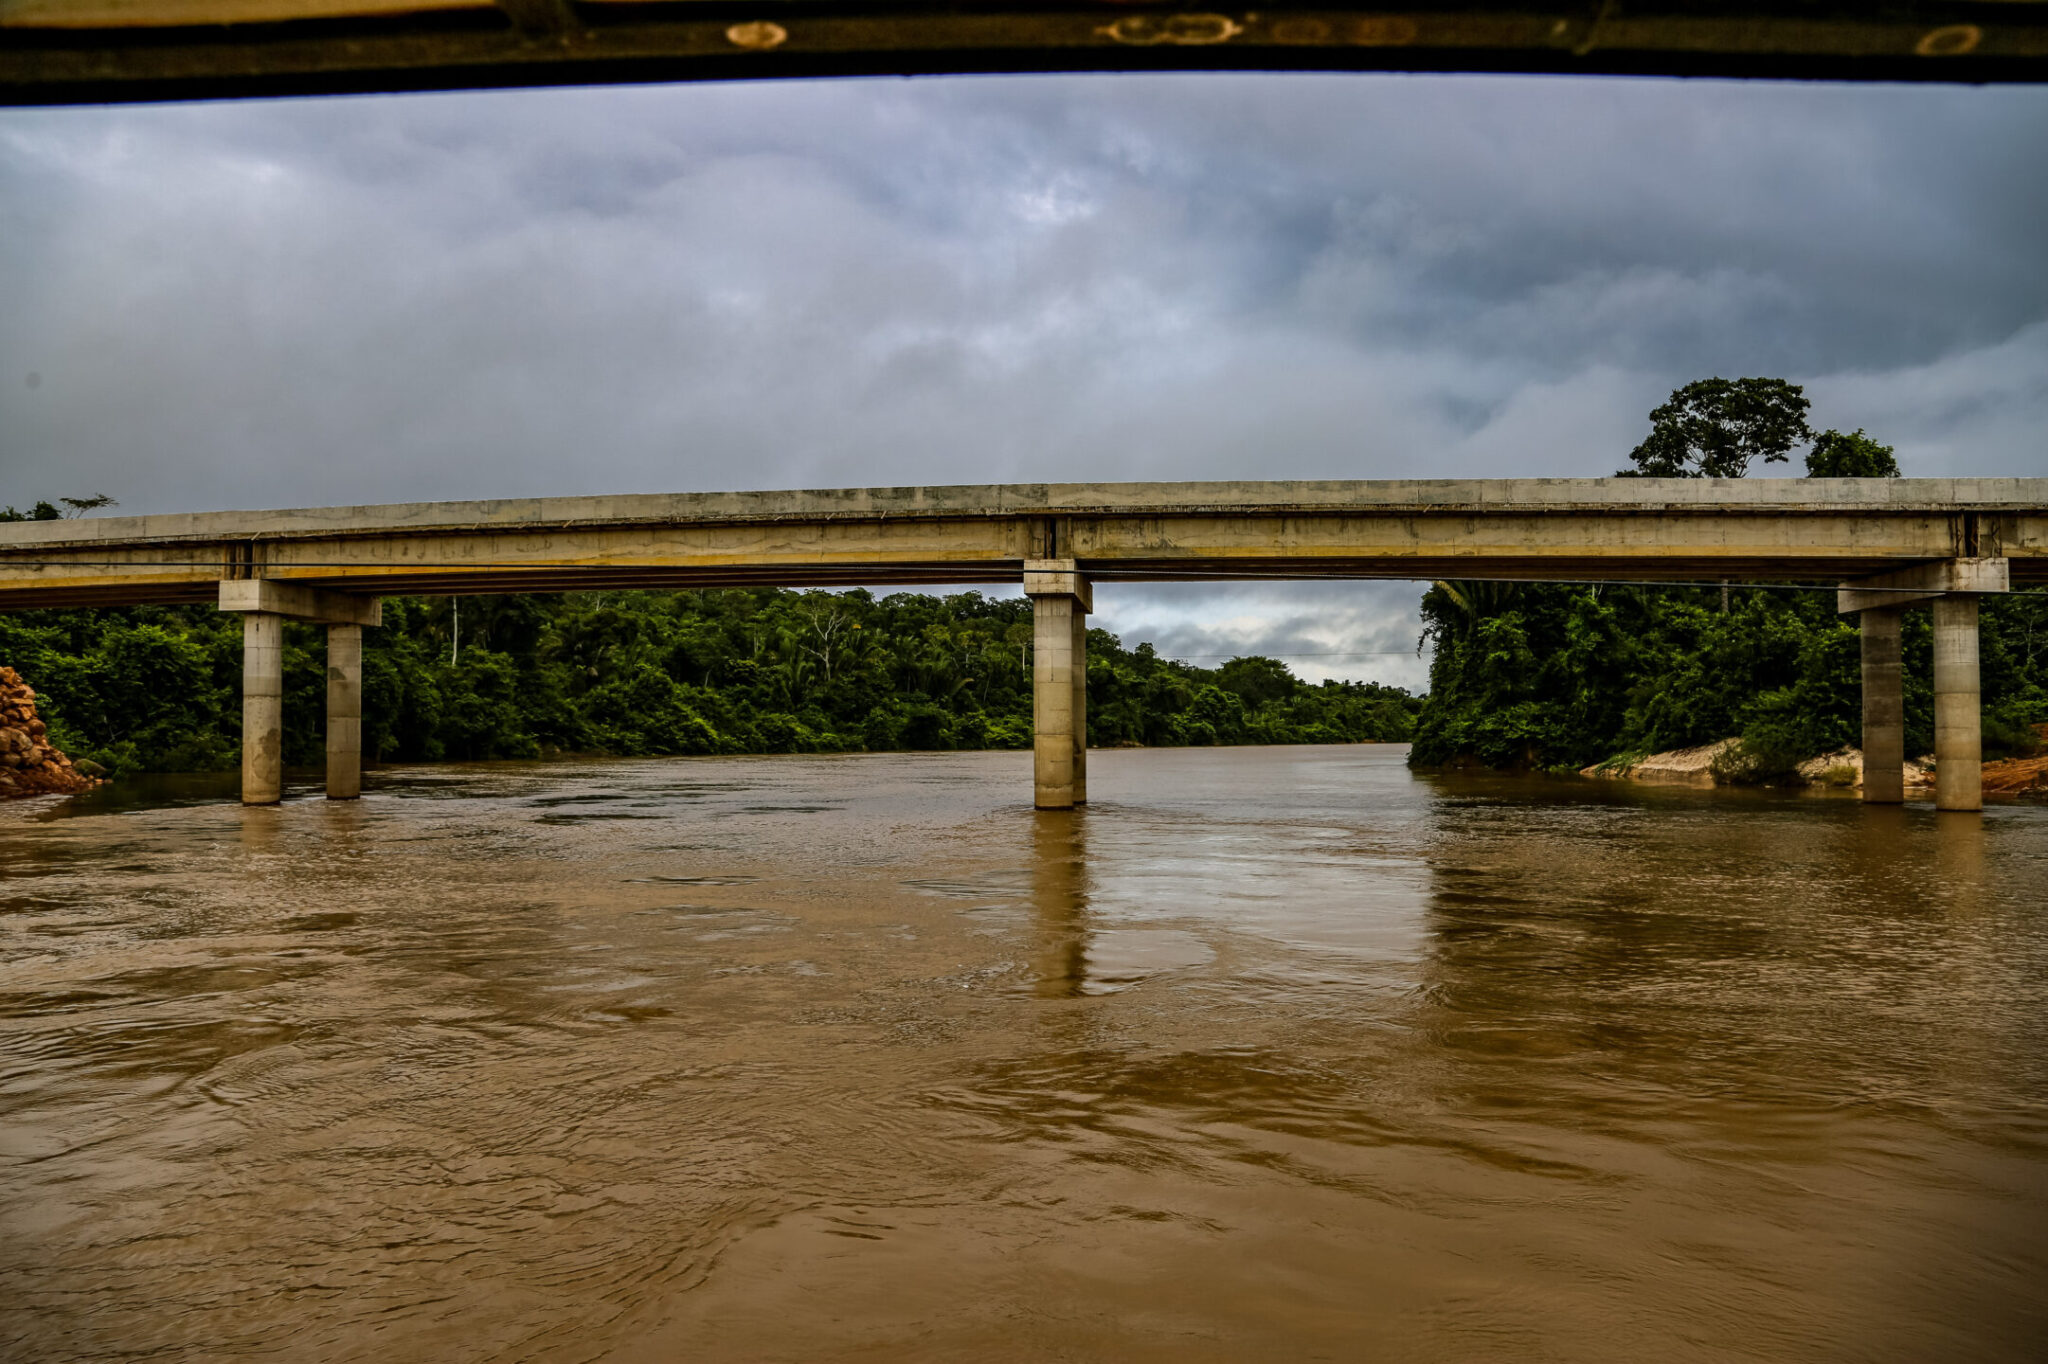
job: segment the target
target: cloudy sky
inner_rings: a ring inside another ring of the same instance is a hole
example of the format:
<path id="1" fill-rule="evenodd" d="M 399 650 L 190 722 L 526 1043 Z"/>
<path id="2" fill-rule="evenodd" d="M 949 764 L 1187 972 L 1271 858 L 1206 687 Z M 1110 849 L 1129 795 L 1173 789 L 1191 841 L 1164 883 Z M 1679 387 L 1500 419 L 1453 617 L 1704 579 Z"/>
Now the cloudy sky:
<path id="1" fill-rule="evenodd" d="M 1806 384 L 1818 425 L 1863 429 L 1897 446 L 1908 474 L 2048 473 L 2048 90 L 1480 77 L 1171 75 L 990 78 L 510 92 L 115 109 L 0 110 L 0 503 L 104 490 L 135 511 L 622 491 L 1030 480 L 1607 474 L 1616 469 L 1669 389 L 1705 375 L 1778 375 Z M 1417 682 L 1412 586 L 1118 588 L 1100 594 L 1104 625 L 1181 655 L 1293 651 L 1300 671 Z"/>

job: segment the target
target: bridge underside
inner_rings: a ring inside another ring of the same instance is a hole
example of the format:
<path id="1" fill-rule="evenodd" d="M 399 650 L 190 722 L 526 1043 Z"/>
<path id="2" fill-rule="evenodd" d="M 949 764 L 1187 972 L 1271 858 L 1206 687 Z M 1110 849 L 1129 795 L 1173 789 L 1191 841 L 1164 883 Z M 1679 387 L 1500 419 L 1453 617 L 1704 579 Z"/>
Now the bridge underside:
<path id="1" fill-rule="evenodd" d="M 2040 4 L 1918 0 L 1758 0 L 1505 3 L 1501 0 L 1432 0 L 1396 6 L 1312 2 L 1214 10 L 1104 0 L 1040 4 L 777 0 L 773 3 L 618 0 L 0 0 L 0 103 L 43 104 L 545 85 L 931 73 L 1201 69 L 1529 72 L 1951 82 L 2040 81 L 2048 74 L 2048 15 Z"/>
<path id="2" fill-rule="evenodd" d="M 1897 566 L 1901 559 L 1815 558 L 1792 566 L 1779 559 L 1609 559 L 1595 563 L 1470 555 L 1398 558 L 1194 560 L 1137 566 L 1083 557 L 1072 562 L 1096 583 L 1352 580 L 1430 581 L 1448 579 L 1554 582 L 1673 584 L 1766 583 L 1827 588 Z M 636 590 L 697 590 L 765 587 L 826 589 L 1015 586 L 1024 572 L 1022 559 L 976 563 L 853 562 L 826 567 L 798 563 L 749 567 L 596 564 L 541 567 L 413 568 L 337 573 L 268 566 L 271 579 L 326 590 L 379 595 L 468 595 Z M 99 606 L 212 604 L 221 578 L 217 563 L 209 577 L 97 584 L 0 591 L 0 609 L 57 609 Z M 2014 563 L 2015 586 L 2048 582 L 2048 572 Z"/>

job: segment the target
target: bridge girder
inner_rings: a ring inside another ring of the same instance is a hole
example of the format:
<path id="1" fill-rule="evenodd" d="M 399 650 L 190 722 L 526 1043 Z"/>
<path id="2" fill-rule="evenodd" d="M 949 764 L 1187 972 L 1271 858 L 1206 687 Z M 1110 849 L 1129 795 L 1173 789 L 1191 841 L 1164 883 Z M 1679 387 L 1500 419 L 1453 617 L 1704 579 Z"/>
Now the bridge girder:
<path id="1" fill-rule="evenodd" d="M 222 580 L 257 578 L 309 588 L 374 595 L 754 586 L 972 585 L 1023 582 L 1029 560 L 1072 560 L 1093 581 L 1482 578 L 1578 581 L 1836 582 L 1956 557 L 2009 560 L 2015 584 L 2048 580 L 2048 479 L 1808 480 L 1581 479 L 1177 484 L 1016 485 L 565 498 L 110 518 L 0 525 L 0 609 L 213 600 Z"/>

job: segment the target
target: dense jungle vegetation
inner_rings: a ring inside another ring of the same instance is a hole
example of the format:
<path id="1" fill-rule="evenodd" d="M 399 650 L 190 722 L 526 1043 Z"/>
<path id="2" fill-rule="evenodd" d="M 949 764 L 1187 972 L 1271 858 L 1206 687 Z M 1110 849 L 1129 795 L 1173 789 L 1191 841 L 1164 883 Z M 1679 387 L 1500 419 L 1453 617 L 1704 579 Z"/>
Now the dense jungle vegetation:
<path id="1" fill-rule="evenodd" d="M 1422 600 L 1424 638 L 1434 647 L 1429 694 L 1415 732 L 1411 763 L 1574 768 L 1735 737 L 1742 741 L 1725 775 L 1764 782 L 1785 775 L 1802 760 L 1861 742 L 1860 636 L 1855 620 L 1838 616 L 1833 589 L 1806 591 L 1452 582 L 1435 584 Z M 1712 379 L 1685 385 L 1650 414 L 1651 430 L 1618 477 L 1744 477 L 1753 461 L 1782 462 L 1805 441 L 1807 477 L 1894 478 L 1901 474 L 1893 450 L 1863 433 L 1810 430 L 1803 390 L 1780 379 Z M 1986 756 L 2036 750 L 2036 727 L 2048 722 L 2048 596 L 2036 591 L 1982 602 L 1980 644 Z M 1932 749 L 1931 620 L 1927 611 L 1907 611 L 1902 619 L 1908 754 Z"/>
<path id="2" fill-rule="evenodd" d="M 1761 781 L 1782 775 L 1801 760 L 1861 742 L 1860 636 L 1855 621 L 1837 616 L 1833 591 L 1731 590 L 1724 611 L 1719 590 L 1440 582 L 1422 600 L 1425 635 L 1434 646 L 1430 692 L 1416 729 L 1410 761 L 1422 766 L 1464 761 L 1488 766 L 1577 767 L 1739 736 L 1747 775 Z M 2038 591 L 1984 600 L 1979 627 L 1986 756 L 2033 751 L 2032 727 L 2048 722 L 2048 596 Z M 1932 750 L 1931 614 L 1923 610 L 1903 614 L 1904 687 L 1909 755 Z"/>
<path id="3" fill-rule="evenodd" d="M 524 757 L 562 750 L 630 755 L 1028 747 L 1031 738 L 1029 660 L 1033 608 L 1022 598 L 742 590 L 386 599 L 383 627 L 364 631 L 364 756 L 387 761 Z M 239 761 L 241 621 L 205 606 L 0 613 L 0 658 L 30 679 L 59 746 L 116 772 L 220 770 Z M 1210 670 L 1166 659 L 1099 629 L 1089 631 L 1089 738 L 1095 746 L 1405 741 L 1419 702 L 1400 689 L 1357 683 L 1304 684 L 1276 660 L 1247 656 Z M 323 760 L 324 631 L 290 623 L 286 638 L 286 762 L 313 766 Z"/>

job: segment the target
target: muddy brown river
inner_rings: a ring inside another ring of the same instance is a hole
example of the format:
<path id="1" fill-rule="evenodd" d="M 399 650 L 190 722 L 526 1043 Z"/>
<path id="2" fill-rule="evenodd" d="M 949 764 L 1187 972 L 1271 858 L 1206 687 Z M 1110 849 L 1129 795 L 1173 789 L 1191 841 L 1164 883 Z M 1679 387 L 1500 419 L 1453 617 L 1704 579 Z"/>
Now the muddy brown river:
<path id="1" fill-rule="evenodd" d="M 2048 804 L 1997 804 L 1979 819 L 1816 796 L 1631 788 L 1557 779 L 1410 775 L 1397 747 L 1098 752 L 1086 812 L 1032 813 L 1025 753 L 573 762 L 381 770 L 356 805 L 295 791 L 281 808 L 242 810 L 214 780 L 113 788 L 68 804 L 0 807 L 0 1358 L 13 1361 L 1519 1360 L 2037 1360 L 2048 1356 Z"/>

